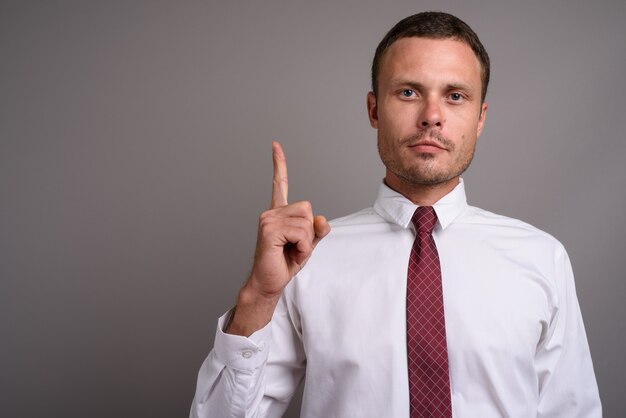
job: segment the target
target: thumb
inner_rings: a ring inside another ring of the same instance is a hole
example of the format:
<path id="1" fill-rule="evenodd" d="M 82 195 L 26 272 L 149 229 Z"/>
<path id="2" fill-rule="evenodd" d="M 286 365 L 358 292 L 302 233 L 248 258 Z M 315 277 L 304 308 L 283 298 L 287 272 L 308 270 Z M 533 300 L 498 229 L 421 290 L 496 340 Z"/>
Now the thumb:
<path id="1" fill-rule="evenodd" d="M 318 215 L 314 217 L 314 227 L 315 237 L 313 243 L 314 246 L 323 238 L 329 233 L 331 229 L 330 225 L 324 216 Z"/>

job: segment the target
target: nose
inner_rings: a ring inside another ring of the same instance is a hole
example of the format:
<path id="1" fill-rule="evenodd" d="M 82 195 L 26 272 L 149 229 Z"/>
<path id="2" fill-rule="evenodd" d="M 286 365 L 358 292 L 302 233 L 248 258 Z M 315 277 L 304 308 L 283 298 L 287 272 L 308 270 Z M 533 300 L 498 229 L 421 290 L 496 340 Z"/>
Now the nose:
<path id="1" fill-rule="evenodd" d="M 435 128 L 433 127 L 441 128 L 443 119 L 440 106 L 437 100 L 429 98 L 425 101 L 420 113 L 418 121 L 418 125 L 423 128 Z"/>

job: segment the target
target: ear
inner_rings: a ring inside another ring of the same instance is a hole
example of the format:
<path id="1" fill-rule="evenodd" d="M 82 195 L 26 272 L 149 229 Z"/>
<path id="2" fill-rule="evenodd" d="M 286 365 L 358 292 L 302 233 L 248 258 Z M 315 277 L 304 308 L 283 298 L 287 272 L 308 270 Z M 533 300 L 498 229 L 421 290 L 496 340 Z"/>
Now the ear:
<path id="1" fill-rule="evenodd" d="M 484 102 L 481 106 L 481 110 L 479 118 L 479 120 L 477 128 L 477 136 L 478 138 L 481 134 L 483 130 L 485 122 L 487 112 L 488 108 L 488 104 Z"/>
<path id="2" fill-rule="evenodd" d="M 378 117 L 377 100 L 373 92 L 371 90 L 367 95 L 367 110 L 370 124 L 373 128 L 377 129 L 378 125 Z"/>

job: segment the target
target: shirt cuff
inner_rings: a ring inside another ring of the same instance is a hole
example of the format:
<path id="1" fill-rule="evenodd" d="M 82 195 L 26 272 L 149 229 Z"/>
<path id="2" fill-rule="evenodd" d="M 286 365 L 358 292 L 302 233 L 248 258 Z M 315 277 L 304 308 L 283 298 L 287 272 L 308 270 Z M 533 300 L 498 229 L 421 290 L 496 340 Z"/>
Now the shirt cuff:
<path id="1" fill-rule="evenodd" d="M 272 332 L 271 327 L 271 322 L 248 337 L 229 334 L 225 333 L 223 329 L 231 314 L 231 310 L 219 318 L 216 334 L 214 349 L 217 359 L 228 367 L 241 371 L 245 371 L 252 372 L 260 367 L 266 362 L 268 357 Z"/>

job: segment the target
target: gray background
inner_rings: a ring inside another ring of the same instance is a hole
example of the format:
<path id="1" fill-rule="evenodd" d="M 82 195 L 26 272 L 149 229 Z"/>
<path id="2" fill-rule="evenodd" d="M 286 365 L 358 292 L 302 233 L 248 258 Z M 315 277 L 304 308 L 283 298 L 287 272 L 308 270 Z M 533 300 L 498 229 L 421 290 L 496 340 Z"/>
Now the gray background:
<path id="1" fill-rule="evenodd" d="M 231 306 L 251 263 L 258 213 L 269 204 L 272 138 L 283 140 L 289 163 L 291 200 L 311 199 L 317 212 L 334 218 L 372 204 L 383 171 L 364 109 L 371 61 L 377 42 L 397 20 L 420 10 L 437 9 L 455 13 L 475 28 L 491 55 L 493 76 L 488 99 L 490 110 L 474 164 L 465 176 L 470 203 L 528 221 L 560 238 L 571 255 L 606 417 L 618 417 L 623 408 L 625 285 L 624 281 L 626 146 L 623 133 L 626 120 L 626 1 L 537 1 L 504 3 L 500 1 L 354 1 L 346 2 L 57 1 L 53 2 L 1 1 L 0 10 L 0 417 L 186 417 L 193 394 L 197 370 L 211 347 L 217 317 Z"/>

